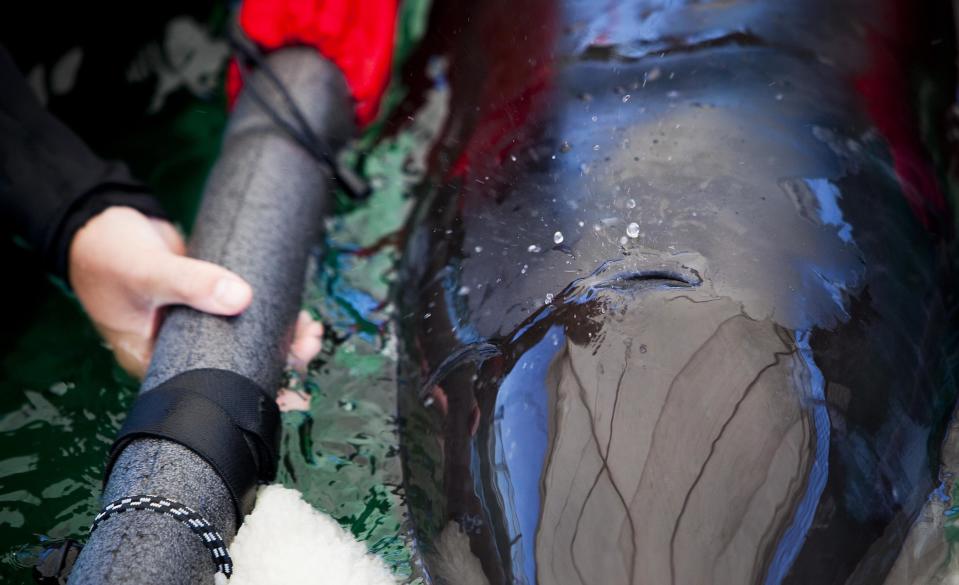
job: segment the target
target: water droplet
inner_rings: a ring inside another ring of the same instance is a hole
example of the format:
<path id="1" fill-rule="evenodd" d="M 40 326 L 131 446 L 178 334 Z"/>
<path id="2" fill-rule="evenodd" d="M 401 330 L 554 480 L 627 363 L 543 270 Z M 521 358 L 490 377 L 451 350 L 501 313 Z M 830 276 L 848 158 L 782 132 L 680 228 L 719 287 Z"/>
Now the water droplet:
<path id="1" fill-rule="evenodd" d="M 431 317 L 431 313 L 428 312 L 424 314 L 424 320 L 429 319 Z"/>
<path id="2" fill-rule="evenodd" d="M 516 162 L 517 161 L 517 157 L 514 155 L 510 155 L 510 158 L 512 162 Z"/>
<path id="3" fill-rule="evenodd" d="M 538 253 L 542 250 L 539 246 L 535 244 L 532 244 L 528 246 L 527 251 L 531 253 Z"/>
<path id="4" fill-rule="evenodd" d="M 475 246 L 474 250 L 476 253 L 480 253 L 483 251 L 483 247 L 481 246 Z"/>
<path id="5" fill-rule="evenodd" d="M 554 298 L 552 293 L 547 293 L 546 297 L 545 298 L 545 304 L 551 304 Z"/>
<path id="6" fill-rule="evenodd" d="M 622 101 L 623 103 L 627 103 L 630 99 L 631 98 L 630 94 L 627 94 L 623 96 Z"/>
<path id="7" fill-rule="evenodd" d="M 596 144 L 593 147 L 593 149 L 594 151 L 598 151 L 600 149 L 600 145 Z"/>
<path id="8" fill-rule="evenodd" d="M 571 149 L 572 148 L 569 142 L 564 140 L 561 144 L 559 149 L 561 153 L 568 153 Z"/>
<path id="9" fill-rule="evenodd" d="M 635 222 L 631 222 L 627 227 L 626 234 L 631 238 L 637 238 L 639 235 L 639 225 Z"/>
<path id="10" fill-rule="evenodd" d="M 460 287 L 458 291 L 458 295 L 463 296 L 468 295 L 470 292 L 470 287 L 464 285 Z"/>
<path id="11" fill-rule="evenodd" d="M 591 118 L 592 122 L 596 122 L 598 121 L 598 117 L 597 115 L 593 115 Z"/>
<path id="12" fill-rule="evenodd" d="M 623 246 L 625 246 L 628 240 L 626 236 L 622 236 L 619 241 L 619 243 Z"/>
<path id="13" fill-rule="evenodd" d="M 584 227 L 585 223 L 585 222 L 581 220 L 577 222 L 579 227 Z"/>
<path id="14" fill-rule="evenodd" d="M 564 240 L 564 236 L 561 231 L 556 231 L 553 236 L 553 240 L 555 244 L 561 244 Z"/>
<path id="15" fill-rule="evenodd" d="M 626 203 L 626 207 L 629 209 L 633 209 L 636 207 L 636 203 L 634 199 L 630 198 L 631 199 L 628 199 Z"/>
<path id="16" fill-rule="evenodd" d="M 647 353 L 648 349 L 646 345 L 645 344 L 641 344 L 639 348 L 640 353 L 643 354 Z"/>
<path id="17" fill-rule="evenodd" d="M 778 93 L 777 95 L 776 93 L 775 99 L 778 101 L 782 101 L 784 97 L 782 93 Z"/>
<path id="18" fill-rule="evenodd" d="M 521 270 L 521 274 L 526 274 L 528 268 L 528 264 L 524 264 L 522 269 Z"/>

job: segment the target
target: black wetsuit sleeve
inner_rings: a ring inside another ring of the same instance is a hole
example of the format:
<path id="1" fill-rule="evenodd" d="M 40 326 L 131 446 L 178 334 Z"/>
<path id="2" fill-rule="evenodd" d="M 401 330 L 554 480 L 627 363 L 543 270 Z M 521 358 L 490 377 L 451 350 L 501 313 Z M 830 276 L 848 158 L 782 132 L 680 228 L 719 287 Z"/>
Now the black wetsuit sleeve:
<path id="1" fill-rule="evenodd" d="M 130 206 L 149 216 L 165 217 L 162 208 L 143 185 L 134 179 L 124 164 L 100 159 L 75 134 L 40 105 L 8 53 L 0 46 L 0 216 L 6 228 L 22 236 L 44 259 L 53 273 L 67 281 L 69 245 L 74 235 L 90 218 L 111 206 Z"/>

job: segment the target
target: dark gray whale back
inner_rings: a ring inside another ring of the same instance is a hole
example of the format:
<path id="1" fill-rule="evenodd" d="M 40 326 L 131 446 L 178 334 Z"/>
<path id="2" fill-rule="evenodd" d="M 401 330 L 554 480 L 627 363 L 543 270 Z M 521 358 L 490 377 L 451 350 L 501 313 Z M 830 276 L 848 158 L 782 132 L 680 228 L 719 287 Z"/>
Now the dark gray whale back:
<path id="1" fill-rule="evenodd" d="M 950 215 L 922 149 L 892 131 L 911 115 L 889 63 L 883 39 L 896 38 L 886 2 L 493 2 L 435 9 L 432 27 L 448 34 L 425 52 L 449 65 L 450 112 L 409 230 L 399 293 L 404 384 L 399 396 L 407 498 L 426 569 L 435 583 L 577 585 L 740 583 L 882 583 L 893 567 L 909 528 L 939 480 L 938 444 L 955 395 L 946 380 L 951 274 L 945 255 Z"/>

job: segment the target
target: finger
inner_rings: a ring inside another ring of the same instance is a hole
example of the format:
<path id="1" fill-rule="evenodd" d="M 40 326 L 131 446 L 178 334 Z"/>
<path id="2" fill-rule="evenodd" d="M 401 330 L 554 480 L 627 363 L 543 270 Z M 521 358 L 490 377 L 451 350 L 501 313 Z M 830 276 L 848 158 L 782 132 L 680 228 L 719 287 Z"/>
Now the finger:
<path id="1" fill-rule="evenodd" d="M 312 318 L 308 312 L 300 311 L 295 328 L 294 339 L 290 348 L 289 363 L 292 368 L 302 373 L 306 372 L 308 365 L 322 349 L 322 338 L 324 330 L 322 324 Z"/>
<path id="2" fill-rule="evenodd" d="M 324 329 L 322 323 L 319 321 L 315 320 L 309 312 L 305 310 L 301 310 L 298 314 L 295 329 L 295 337 L 302 337 L 308 335 L 319 337 L 321 337 Z"/>
<path id="3" fill-rule="evenodd" d="M 178 255 L 184 255 L 186 252 L 186 247 L 183 238 L 177 229 L 170 223 L 164 220 L 150 218 L 150 221 L 154 229 L 172 252 Z"/>
<path id="4" fill-rule="evenodd" d="M 184 304 L 201 311 L 219 315 L 236 315 L 246 309 L 252 301 L 253 290 L 244 280 L 234 273 L 216 264 L 170 253 L 165 253 L 154 256 L 147 277 L 147 294 L 161 305 L 174 304 Z"/>
<path id="5" fill-rule="evenodd" d="M 294 391 L 289 389 L 283 388 L 277 393 L 276 402 L 281 412 L 298 411 L 308 411 L 310 407 L 311 399 L 309 394 Z"/>
<path id="6" fill-rule="evenodd" d="M 151 358 L 153 342 L 147 337 L 139 335 L 109 331 L 101 331 L 107 346 L 112 350 L 120 366 L 129 374 L 139 380 L 143 380 Z"/>

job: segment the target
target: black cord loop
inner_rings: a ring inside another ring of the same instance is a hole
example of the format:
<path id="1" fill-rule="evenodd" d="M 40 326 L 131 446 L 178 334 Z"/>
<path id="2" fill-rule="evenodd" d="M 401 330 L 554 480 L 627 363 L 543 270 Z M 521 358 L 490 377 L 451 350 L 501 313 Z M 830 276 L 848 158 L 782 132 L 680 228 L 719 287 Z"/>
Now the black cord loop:
<path id="1" fill-rule="evenodd" d="M 222 537 L 212 524 L 196 511 L 191 508 L 173 500 L 154 495 L 137 495 L 118 499 L 106 505 L 103 509 L 95 518 L 89 531 L 91 535 L 97 527 L 112 516 L 123 513 L 129 510 L 144 510 L 167 515 L 186 525 L 193 533 L 199 537 L 209 552 L 218 572 L 228 579 L 233 573 L 233 562 L 228 552 L 226 544 Z"/>
<path id="2" fill-rule="evenodd" d="M 301 109 L 297 105 L 285 86 L 266 61 L 262 52 L 243 32 L 238 23 L 234 23 L 228 30 L 228 39 L 236 54 L 239 73 L 244 85 L 244 90 L 258 104 L 274 123 L 298 143 L 315 159 L 326 166 L 340 185 L 352 198 L 362 200 L 368 197 L 371 190 L 368 183 L 350 167 L 341 163 L 323 139 L 314 133 Z M 265 78 L 280 96 L 292 119 L 286 118 L 271 105 L 252 81 L 251 74 L 254 68 L 262 72 Z"/>

